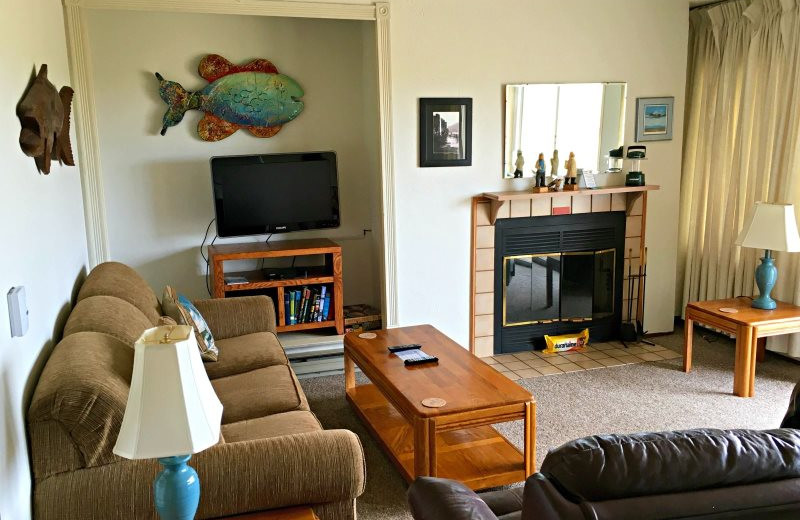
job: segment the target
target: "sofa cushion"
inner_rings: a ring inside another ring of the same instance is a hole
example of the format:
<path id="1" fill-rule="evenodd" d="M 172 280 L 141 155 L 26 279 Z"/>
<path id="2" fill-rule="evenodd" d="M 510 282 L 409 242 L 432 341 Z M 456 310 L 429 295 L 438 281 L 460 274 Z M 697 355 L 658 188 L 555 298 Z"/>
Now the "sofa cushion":
<path id="1" fill-rule="evenodd" d="M 235 375 L 215 379 L 211 381 L 217 395 L 223 405 L 222 423 L 227 424 L 293 410 L 309 410 L 308 405 L 300 385 L 290 367 L 286 365 L 275 365 Z"/>
<path id="2" fill-rule="evenodd" d="M 55 347 L 42 372 L 32 398 L 28 414 L 28 424 L 34 473 L 37 479 L 75 468 L 75 458 L 71 450 L 66 448 L 71 444 L 80 454 L 80 467 L 103 465 L 119 460 L 112 452 L 126 407 L 133 365 L 134 351 L 128 345 L 109 335 L 95 332 L 77 332 L 66 337 Z"/>
<path id="3" fill-rule="evenodd" d="M 672 493 L 800 477 L 800 430 L 780 429 L 762 431 L 700 429 L 683 431 L 626 435 L 600 435 L 574 440 L 549 452 L 539 470 L 573 494 L 586 500 L 595 501 L 647 495 Z"/>
<path id="4" fill-rule="evenodd" d="M 288 360 L 280 343 L 274 332 L 261 332 L 215 341 L 219 352 L 217 361 L 204 364 L 206 371 L 211 379 L 216 379 L 278 364 L 288 365 Z"/>
<path id="5" fill-rule="evenodd" d="M 520 486 L 517 487 L 483 492 L 479 494 L 480 498 L 487 504 L 492 511 L 500 520 L 504 520 L 507 517 L 520 516 L 523 505 L 523 496 L 524 488 Z"/>
<path id="6" fill-rule="evenodd" d="M 161 308 L 157 297 L 145 280 L 133 268 L 118 262 L 105 262 L 95 267 L 84 282 L 77 297 L 78 301 L 94 296 L 113 296 L 126 301 L 140 310 L 150 322 L 150 326 L 155 325 L 162 314 Z"/>
<path id="7" fill-rule="evenodd" d="M 241 421 L 223 425 L 222 430 L 226 442 L 237 442 L 296 434 L 322 430 L 321 425 L 314 414 L 308 411 L 299 410 L 275 414 L 259 418 Z"/>
<path id="8" fill-rule="evenodd" d="M 110 335 L 122 341 L 132 347 L 143 331 L 153 326 L 149 319 L 136 307 L 127 301 L 111 296 L 90 296 L 78 302 L 69 317 L 65 326 L 63 334 L 65 337 L 78 332 L 98 332 Z"/>

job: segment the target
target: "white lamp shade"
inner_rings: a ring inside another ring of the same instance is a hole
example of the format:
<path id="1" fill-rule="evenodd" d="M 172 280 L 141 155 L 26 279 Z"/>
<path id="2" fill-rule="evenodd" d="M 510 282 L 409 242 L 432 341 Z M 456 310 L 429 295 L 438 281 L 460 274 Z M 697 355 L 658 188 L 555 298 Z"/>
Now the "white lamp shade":
<path id="1" fill-rule="evenodd" d="M 744 227 L 736 240 L 736 244 L 745 247 L 777 251 L 795 252 L 800 251 L 800 241 L 793 204 L 784 204 L 757 202 L 746 218 Z"/>
<path id="2" fill-rule="evenodd" d="M 130 390 L 125 413 L 119 435 L 113 451 L 118 455 L 131 459 L 159 458 L 197 453 L 217 443 L 219 439 L 222 410 L 222 405 L 215 393 L 203 366 L 193 330 L 189 325 L 156 327 L 146 330 L 135 344 L 134 364 Z"/>

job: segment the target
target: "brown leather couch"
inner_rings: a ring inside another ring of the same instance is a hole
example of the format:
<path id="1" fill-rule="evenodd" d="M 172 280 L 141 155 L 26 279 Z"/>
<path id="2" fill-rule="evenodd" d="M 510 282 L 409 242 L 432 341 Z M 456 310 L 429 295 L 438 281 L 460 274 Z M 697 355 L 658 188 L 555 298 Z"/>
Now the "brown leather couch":
<path id="1" fill-rule="evenodd" d="M 529 477 L 523 487 L 476 493 L 457 481 L 424 477 L 418 478 L 409 489 L 408 498 L 415 520 L 593 520 L 700 519 L 781 519 L 800 518 L 800 436 L 797 400 L 798 384 L 781 429 L 763 431 L 703 429 L 673 432 L 591 436 L 570 442 L 548 453 L 539 472 Z"/>
<path id="2" fill-rule="evenodd" d="M 197 470 L 202 486 L 197 518 L 203 519 L 296 505 L 311 505 L 322 520 L 355 519 L 355 500 L 364 490 L 365 470 L 362 446 L 356 434 L 346 430 L 324 430 L 312 412 L 275 333 L 275 314 L 271 298 L 254 296 L 194 302 L 210 326 L 219 348 L 219 361 L 204 363 L 211 382 L 224 407 L 220 443 L 193 456 L 190 464 Z M 128 460 L 112 454 L 126 405 L 133 363 L 133 343 L 144 330 L 157 324 L 162 311 L 156 295 L 135 271 L 120 263 L 109 262 L 94 268 L 83 284 L 60 341 L 51 354 L 36 385 L 27 419 L 34 479 L 33 504 L 35 519 L 156 519 L 151 484 L 160 467 L 155 460 Z"/>

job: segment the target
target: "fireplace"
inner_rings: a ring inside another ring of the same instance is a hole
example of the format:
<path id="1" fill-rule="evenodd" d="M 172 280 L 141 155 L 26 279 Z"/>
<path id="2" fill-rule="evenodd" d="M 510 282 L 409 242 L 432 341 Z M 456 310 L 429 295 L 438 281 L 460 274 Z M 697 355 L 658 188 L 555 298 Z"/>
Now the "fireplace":
<path id="1" fill-rule="evenodd" d="M 604 340 L 617 337 L 622 317 L 622 292 L 626 213 L 622 211 L 506 219 L 498 219 L 495 225 L 494 353 L 498 354 L 543 348 L 543 336 L 576 332 L 588 327 L 593 340 Z"/>

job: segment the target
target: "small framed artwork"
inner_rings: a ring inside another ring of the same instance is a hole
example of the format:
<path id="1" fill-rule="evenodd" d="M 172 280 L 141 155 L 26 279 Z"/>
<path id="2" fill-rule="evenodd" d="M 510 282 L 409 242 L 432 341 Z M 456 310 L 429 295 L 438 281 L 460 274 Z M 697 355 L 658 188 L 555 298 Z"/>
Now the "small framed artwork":
<path id="1" fill-rule="evenodd" d="M 471 166 L 472 98 L 420 98 L 419 112 L 419 164 L 422 167 Z"/>
<path id="2" fill-rule="evenodd" d="M 637 98 L 636 103 L 636 112 L 637 116 L 636 123 L 636 142 L 667 140 L 672 140 L 672 129 L 674 97 L 661 97 L 659 98 Z"/>

